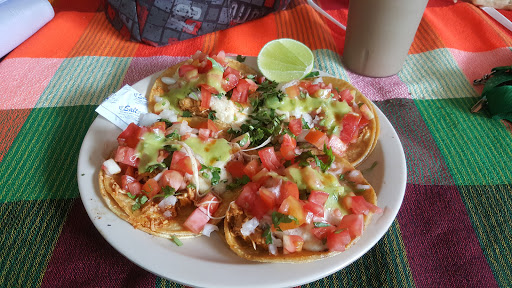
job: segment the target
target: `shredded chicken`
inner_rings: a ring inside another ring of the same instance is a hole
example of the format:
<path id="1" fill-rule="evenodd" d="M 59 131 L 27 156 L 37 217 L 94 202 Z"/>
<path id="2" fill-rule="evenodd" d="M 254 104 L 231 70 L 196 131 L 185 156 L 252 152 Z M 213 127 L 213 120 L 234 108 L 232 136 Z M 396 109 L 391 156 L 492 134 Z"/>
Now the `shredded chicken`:
<path id="1" fill-rule="evenodd" d="M 235 236 L 243 238 L 247 242 L 251 242 L 251 243 L 255 250 L 259 249 L 268 250 L 268 244 L 266 244 L 265 239 L 262 235 L 263 235 L 263 230 L 258 226 L 253 233 L 247 236 L 242 236 L 241 229 L 243 224 L 251 219 L 250 217 L 246 215 L 240 207 L 236 206 L 237 207 L 231 207 L 230 217 L 226 219 L 231 227 L 233 232 L 234 232 Z"/>
<path id="2" fill-rule="evenodd" d="M 202 108 L 201 105 L 201 101 L 190 98 L 185 98 L 178 101 L 181 110 L 187 111 L 191 112 L 193 116 L 208 117 L 209 109 L 207 108 Z"/>

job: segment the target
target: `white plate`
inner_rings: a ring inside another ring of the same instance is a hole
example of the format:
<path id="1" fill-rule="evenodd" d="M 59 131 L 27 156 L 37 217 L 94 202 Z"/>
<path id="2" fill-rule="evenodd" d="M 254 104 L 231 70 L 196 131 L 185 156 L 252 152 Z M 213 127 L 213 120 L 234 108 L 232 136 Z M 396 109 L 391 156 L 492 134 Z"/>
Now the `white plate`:
<path id="1" fill-rule="evenodd" d="M 406 163 L 402 146 L 395 131 L 387 118 L 377 109 L 381 124 L 381 131 L 379 141 L 372 155 L 357 168 L 364 170 L 377 160 L 377 166 L 365 175 L 378 194 L 378 206 L 384 209 L 384 213 L 373 218 L 359 241 L 349 249 L 337 256 L 309 263 L 299 264 L 287 264 L 250 262 L 240 258 L 231 251 L 216 233 L 210 238 L 204 237 L 182 240 L 183 246 L 179 247 L 169 240 L 156 237 L 135 229 L 131 225 L 117 217 L 106 205 L 100 195 L 97 177 L 100 167 L 110 152 L 117 145 L 116 139 L 121 130 L 101 116 L 97 117 L 90 127 L 83 141 L 78 161 L 78 182 L 81 198 L 86 210 L 94 225 L 105 239 L 123 255 L 141 267 L 164 278 L 187 285 L 203 287 L 283 287 L 296 286 L 311 282 L 329 275 L 347 266 L 360 257 L 376 244 L 386 232 L 395 218 L 401 205 L 406 185 Z M 157 76 L 153 74 L 132 86 L 142 93 L 146 93 Z"/>

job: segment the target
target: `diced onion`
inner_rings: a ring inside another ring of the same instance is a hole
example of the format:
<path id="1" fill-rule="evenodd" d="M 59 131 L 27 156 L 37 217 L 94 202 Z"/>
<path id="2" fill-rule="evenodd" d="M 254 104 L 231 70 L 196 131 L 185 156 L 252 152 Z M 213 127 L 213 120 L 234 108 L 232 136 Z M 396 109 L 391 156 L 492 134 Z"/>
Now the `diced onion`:
<path id="1" fill-rule="evenodd" d="M 172 218 L 172 212 L 168 210 L 166 210 L 163 214 L 164 217 L 168 218 Z"/>
<path id="2" fill-rule="evenodd" d="M 162 171 L 152 178 L 154 179 L 154 180 L 158 182 L 162 176 L 164 171 L 166 170 Z"/>
<path id="3" fill-rule="evenodd" d="M 176 112 L 173 110 L 165 109 L 158 115 L 162 118 L 169 120 L 171 122 L 177 122 L 178 120 L 178 118 Z"/>
<path id="4" fill-rule="evenodd" d="M 356 187 L 356 189 L 361 190 L 367 190 L 371 188 L 371 186 L 369 185 L 361 184 L 357 184 Z"/>
<path id="5" fill-rule="evenodd" d="M 277 248 L 275 244 L 269 244 L 268 246 L 269 252 L 273 255 L 277 255 Z"/>
<path id="6" fill-rule="evenodd" d="M 206 236 L 210 237 L 211 232 L 216 231 L 217 231 L 220 229 L 215 225 L 207 223 L 204 227 L 201 233 Z"/>
<path id="7" fill-rule="evenodd" d="M 164 84 L 171 85 L 176 83 L 176 79 L 169 77 L 162 77 L 161 80 Z"/>
<path id="8" fill-rule="evenodd" d="M 112 175 L 117 174 L 121 172 L 121 169 L 119 165 L 111 158 L 105 161 L 104 160 L 103 167 L 104 171 L 109 175 Z"/>
<path id="9" fill-rule="evenodd" d="M 159 115 L 151 113 L 143 113 L 145 114 L 141 114 L 139 118 L 139 126 L 149 126 L 154 123 L 158 121 L 161 117 Z"/>
<path id="10" fill-rule="evenodd" d="M 243 224 L 240 231 L 243 236 L 248 236 L 254 232 L 257 227 L 258 227 L 259 223 L 258 219 L 255 217 L 251 219 Z"/>
<path id="11" fill-rule="evenodd" d="M 347 174 L 348 178 L 348 180 L 356 179 L 361 176 L 361 172 L 358 170 L 353 170 L 351 171 Z"/>
<path id="12" fill-rule="evenodd" d="M 265 146 L 269 143 L 271 142 L 272 138 L 272 136 L 270 137 L 261 144 L 259 146 L 248 149 L 240 150 L 243 151 L 247 151 L 256 150 L 261 148 Z"/>
<path id="13" fill-rule="evenodd" d="M 165 210 L 165 208 L 169 206 L 173 206 L 176 205 L 177 201 L 177 197 L 173 196 L 175 195 L 170 195 L 162 200 L 158 205 L 158 206 L 161 210 Z"/>

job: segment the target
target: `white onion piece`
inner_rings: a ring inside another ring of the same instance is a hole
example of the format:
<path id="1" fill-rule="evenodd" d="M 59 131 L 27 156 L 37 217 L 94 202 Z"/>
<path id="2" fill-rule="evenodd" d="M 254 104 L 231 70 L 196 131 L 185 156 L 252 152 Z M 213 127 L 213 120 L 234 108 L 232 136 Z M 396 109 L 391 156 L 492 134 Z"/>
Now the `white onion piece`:
<path id="1" fill-rule="evenodd" d="M 164 171 L 168 170 L 166 169 L 167 170 L 162 171 L 152 178 L 154 179 L 154 180 L 158 182 L 162 176 Z"/>
<path id="2" fill-rule="evenodd" d="M 351 171 L 347 174 L 348 180 L 352 181 L 360 177 L 361 176 L 361 172 L 358 170 L 353 170 Z"/>
<path id="3" fill-rule="evenodd" d="M 275 244 L 269 244 L 268 246 L 269 252 L 273 255 L 277 255 L 277 248 Z"/>
<path id="4" fill-rule="evenodd" d="M 323 79 L 322 77 L 318 77 L 313 80 L 313 84 L 316 84 L 323 83 Z"/>
<path id="5" fill-rule="evenodd" d="M 253 218 L 243 224 L 240 231 L 243 236 L 248 236 L 254 232 L 257 227 L 258 227 L 259 223 L 258 219 L 255 217 L 253 217 Z"/>
<path id="6" fill-rule="evenodd" d="M 272 136 L 270 137 L 261 144 L 259 146 L 247 149 L 241 150 L 242 151 L 247 151 L 256 150 L 261 148 L 268 144 L 272 140 Z"/>
<path id="7" fill-rule="evenodd" d="M 207 194 L 208 193 L 202 194 L 199 191 L 199 176 L 197 164 L 196 159 L 192 150 L 187 144 L 182 141 L 178 141 L 179 144 L 185 149 L 187 156 L 189 156 L 192 161 L 190 161 L 192 166 L 193 175 L 193 183 L 192 183 L 196 188 L 195 190 L 197 195 L 201 196 L 201 197 Z"/>
<path id="8" fill-rule="evenodd" d="M 307 142 L 305 138 L 306 136 L 309 132 L 309 130 L 303 130 L 300 134 L 296 136 L 296 141 L 299 142 Z M 309 126 L 312 127 L 314 126 Z"/>
<path id="9" fill-rule="evenodd" d="M 158 121 L 161 117 L 159 115 L 151 113 L 144 113 L 139 116 L 139 120 L 138 125 L 141 126 L 149 126 L 154 123 Z"/>
<path id="10" fill-rule="evenodd" d="M 121 169 L 119 165 L 111 158 L 103 162 L 103 169 L 108 175 L 112 175 L 117 174 L 121 172 Z"/>
<path id="11" fill-rule="evenodd" d="M 371 186 L 369 185 L 361 184 L 357 184 L 356 187 L 356 189 L 361 190 L 367 190 L 371 188 Z"/>
<path id="12" fill-rule="evenodd" d="M 166 210 L 163 214 L 164 217 L 168 218 L 172 218 L 172 212 L 168 210 Z"/>
<path id="13" fill-rule="evenodd" d="M 161 210 L 165 210 L 165 208 L 169 206 L 173 206 L 176 205 L 177 201 L 177 197 L 173 195 L 170 195 L 159 202 L 158 206 Z"/>
<path id="14" fill-rule="evenodd" d="M 162 77 L 161 80 L 164 84 L 171 85 L 176 83 L 176 79 L 169 77 Z"/>
<path id="15" fill-rule="evenodd" d="M 204 227 L 201 233 L 206 236 L 209 237 L 210 237 L 211 232 L 216 231 L 217 231 L 220 229 L 215 225 L 207 223 Z"/>
<path id="16" fill-rule="evenodd" d="M 176 122 L 178 121 L 178 117 L 175 111 L 173 110 L 165 109 L 158 115 L 162 118 L 170 121 L 171 122 Z"/>

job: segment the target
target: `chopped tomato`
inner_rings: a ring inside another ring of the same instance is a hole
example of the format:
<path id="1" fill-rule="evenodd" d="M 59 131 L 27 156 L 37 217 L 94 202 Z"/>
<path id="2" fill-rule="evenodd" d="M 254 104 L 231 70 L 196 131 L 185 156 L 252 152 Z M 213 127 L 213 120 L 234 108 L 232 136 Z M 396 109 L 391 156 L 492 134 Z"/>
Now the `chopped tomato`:
<path id="1" fill-rule="evenodd" d="M 260 162 L 256 159 L 252 160 L 243 168 L 244 175 L 245 173 L 250 178 L 252 179 L 257 173 L 261 171 L 262 168 L 261 167 Z"/>
<path id="2" fill-rule="evenodd" d="M 256 192 L 259 188 L 259 185 L 255 183 L 251 182 L 250 182 L 244 186 L 241 193 L 235 201 L 236 204 L 246 211 L 250 211 L 252 204 L 256 198 Z"/>
<path id="3" fill-rule="evenodd" d="M 201 86 L 201 103 L 200 107 L 206 109 L 210 108 L 211 93 L 210 90 Z"/>
<path id="4" fill-rule="evenodd" d="M 304 241 L 302 237 L 298 235 L 285 235 L 287 234 L 283 235 L 283 253 L 286 254 L 297 252 L 301 252 L 304 242 Z"/>
<path id="5" fill-rule="evenodd" d="M 357 137 L 358 127 L 359 122 L 361 118 L 361 116 L 355 114 L 349 113 L 343 117 L 342 122 L 342 130 L 340 134 L 340 140 L 344 142 L 345 143 L 350 143 L 353 139 Z"/>
<path id="6" fill-rule="evenodd" d="M 324 206 L 310 201 L 309 201 L 304 204 L 304 208 L 312 213 L 316 216 L 323 217 L 324 215 Z"/>
<path id="7" fill-rule="evenodd" d="M 225 59 L 225 55 L 224 51 L 221 51 L 216 55 L 211 56 L 212 60 L 213 59 L 222 66 L 224 67 L 228 64 L 227 63 Z"/>
<path id="8" fill-rule="evenodd" d="M 293 221 L 289 223 L 282 223 L 278 226 L 283 230 L 293 229 L 298 227 L 306 222 L 306 213 L 304 213 L 303 207 L 300 201 L 296 197 L 290 196 L 284 200 L 281 204 L 278 210 L 280 213 L 295 217 L 297 220 L 297 222 Z"/>
<path id="9" fill-rule="evenodd" d="M 219 206 L 220 202 L 220 201 L 217 196 L 216 196 L 212 193 L 210 192 L 204 196 L 199 202 L 197 206 L 202 209 L 205 214 L 213 215 L 217 210 Z"/>
<path id="10" fill-rule="evenodd" d="M 142 187 L 142 190 L 145 195 L 150 199 L 152 198 L 161 191 L 161 188 L 157 181 L 153 179 L 149 179 Z"/>
<path id="11" fill-rule="evenodd" d="M 201 140 L 204 141 L 208 140 L 210 136 L 211 132 L 209 129 L 201 128 L 199 128 L 199 130 L 198 135 Z"/>
<path id="12" fill-rule="evenodd" d="M 264 76 L 259 76 L 256 78 L 257 82 L 257 83 L 261 84 L 265 82 L 266 81 L 266 77 Z"/>
<path id="13" fill-rule="evenodd" d="M 137 151 L 133 148 L 125 146 L 118 146 L 115 156 L 114 160 L 119 163 L 122 163 L 130 166 L 137 167 L 139 162 L 139 158 L 135 155 Z"/>
<path id="14" fill-rule="evenodd" d="M 336 230 L 336 227 L 331 225 L 330 226 L 322 227 L 316 227 L 311 229 L 312 234 L 317 238 L 321 240 L 326 238 L 327 236 L 328 235 L 332 233 Z"/>
<path id="15" fill-rule="evenodd" d="M 306 88 L 308 92 L 308 93 L 310 96 L 314 95 L 317 91 L 321 89 L 319 84 L 310 84 L 312 85 L 308 85 L 310 86 Z"/>
<path id="16" fill-rule="evenodd" d="M 281 144 L 280 151 L 283 158 L 287 160 L 291 160 L 295 158 L 296 156 L 295 149 L 297 145 L 295 138 L 293 138 L 287 134 L 286 133 L 283 137 L 283 141 Z"/>
<path id="17" fill-rule="evenodd" d="M 258 194 L 260 198 L 261 198 L 268 209 L 273 209 L 276 203 L 276 195 L 269 190 L 263 187 L 258 190 Z"/>
<path id="18" fill-rule="evenodd" d="M 179 77 L 184 77 L 186 73 L 195 69 L 196 71 L 197 69 L 198 68 L 193 65 L 189 64 L 183 64 L 185 65 L 181 65 L 178 70 Z"/>
<path id="19" fill-rule="evenodd" d="M 128 184 L 138 181 L 133 177 L 128 175 L 124 175 L 122 176 L 121 177 L 121 186 L 123 190 L 128 191 L 129 191 Z"/>
<path id="20" fill-rule="evenodd" d="M 205 59 L 199 64 L 198 71 L 201 75 L 202 74 L 209 72 L 212 68 L 213 66 L 211 61 Z"/>
<path id="21" fill-rule="evenodd" d="M 231 100 L 240 103 L 247 103 L 248 97 L 248 89 L 247 91 L 248 86 L 246 85 L 237 85 L 235 89 L 233 89 L 233 94 L 232 92 Z M 240 81 L 243 80 L 242 78 Z"/>
<path id="22" fill-rule="evenodd" d="M 169 156 L 169 152 L 166 151 L 161 149 L 161 150 L 158 151 L 157 162 L 161 163 L 162 162 Z"/>
<path id="23" fill-rule="evenodd" d="M 251 92 L 255 92 L 257 90 L 258 86 L 252 79 L 246 78 L 244 79 L 240 79 L 238 86 L 239 85 L 243 85 L 243 86 L 247 85 L 247 89 Z"/>
<path id="24" fill-rule="evenodd" d="M 299 199 L 299 192 L 298 187 L 296 183 L 291 181 L 284 181 L 281 186 L 280 191 L 280 196 L 277 204 L 280 205 L 286 198 L 290 197 L 290 196 L 294 198 Z"/>
<path id="25" fill-rule="evenodd" d="M 198 129 L 203 128 L 208 129 L 214 134 L 220 131 L 219 129 L 214 122 L 210 119 L 206 119 L 206 121 L 201 122 L 197 127 Z"/>
<path id="26" fill-rule="evenodd" d="M 227 163 L 225 167 L 227 172 L 234 178 L 240 178 L 242 177 L 247 174 L 244 172 L 244 168 L 246 167 L 243 162 L 244 161 L 231 161 Z"/>
<path id="27" fill-rule="evenodd" d="M 127 146 L 131 148 L 136 148 L 137 145 L 139 141 L 139 138 L 141 127 L 131 122 L 128 126 L 117 138 L 119 145 L 123 146 Z"/>
<path id="28" fill-rule="evenodd" d="M 166 125 L 165 122 L 155 122 L 150 126 L 150 130 L 154 132 L 154 133 L 158 133 L 158 131 L 165 133 L 166 129 Z"/>
<path id="29" fill-rule="evenodd" d="M 250 211 L 251 214 L 257 218 L 260 219 L 267 214 L 268 211 L 270 211 L 270 209 L 262 198 L 256 193 L 254 201 L 251 205 L 252 205 L 249 211 Z"/>
<path id="30" fill-rule="evenodd" d="M 200 86 L 203 90 L 203 88 L 210 92 L 210 93 L 214 94 L 218 94 L 218 93 L 217 89 L 209 85 L 205 84 L 201 84 Z"/>
<path id="31" fill-rule="evenodd" d="M 312 128 L 313 129 L 310 129 L 308 134 L 305 136 L 305 140 L 313 145 L 319 149 L 323 149 L 328 139 L 325 133 L 322 132 L 316 129 Z"/>
<path id="32" fill-rule="evenodd" d="M 350 243 L 351 239 L 350 235 L 347 229 L 342 231 L 338 230 L 327 236 L 327 245 L 330 251 L 337 251 L 341 252 L 345 251 L 346 245 Z"/>
<path id="33" fill-rule="evenodd" d="M 231 74 L 235 75 L 239 80 L 242 76 L 239 70 L 237 70 L 229 66 L 224 70 L 223 77 L 225 77 Z"/>
<path id="34" fill-rule="evenodd" d="M 298 85 L 293 85 L 286 88 L 285 87 L 285 92 L 289 98 L 296 98 L 300 96 L 300 90 Z"/>
<path id="35" fill-rule="evenodd" d="M 347 196 L 342 199 L 343 204 L 347 210 L 351 210 L 354 214 L 363 214 L 367 215 L 369 212 L 376 213 L 382 213 L 383 211 L 381 208 L 373 204 L 366 201 L 363 196 Z"/>
<path id="36" fill-rule="evenodd" d="M 127 184 L 127 191 L 131 193 L 130 194 L 134 195 L 138 195 L 142 193 L 142 185 L 140 182 L 136 181 Z"/>
<path id="37" fill-rule="evenodd" d="M 235 88 L 239 81 L 239 79 L 240 77 L 235 74 L 229 74 L 225 76 L 221 83 L 221 86 L 223 90 L 227 92 Z"/>
<path id="38" fill-rule="evenodd" d="M 278 169 L 282 166 L 274 150 L 274 147 L 267 147 L 258 151 L 258 155 L 259 155 L 263 165 L 265 168 L 271 171 L 274 171 Z"/>
<path id="39" fill-rule="evenodd" d="M 294 118 L 289 121 L 288 128 L 295 136 L 297 136 L 302 133 L 302 126 L 303 126 L 301 118 Z"/>
<path id="40" fill-rule="evenodd" d="M 348 145 L 342 141 L 341 140 L 338 136 L 334 135 L 331 135 L 327 146 L 332 149 L 333 153 L 339 156 L 343 156 L 348 147 Z"/>
<path id="41" fill-rule="evenodd" d="M 164 187 L 168 186 L 175 189 L 175 191 L 181 190 L 180 189 L 180 188 L 185 186 L 185 181 L 183 175 L 179 172 L 175 170 L 168 170 L 164 171 L 159 180 L 160 187 Z"/>
<path id="42" fill-rule="evenodd" d="M 345 89 L 339 92 L 339 97 L 341 101 L 345 101 L 349 104 L 351 104 L 354 99 L 355 93 L 355 91 L 356 90 L 351 90 L 354 91 L 354 92 L 350 92 L 352 91 L 348 89 Z"/>
<path id="43" fill-rule="evenodd" d="M 322 208 L 325 204 L 329 196 L 329 194 L 325 192 L 317 190 L 312 190 L 308 198 L 308 201 L 315 203 L 322 206 Z"/>
<path id="44" fill-rule="evenodd" d="M 182 173 L 193 174 L 192 165 L 192 164 L 191 160 L 189 156 L 186 156 L 186 154 L 180 151 L 174 151 L 173 154 L 171 162 L 170 169 L 176 170 Z M 199 171 L 201 167 L 201 166 L 198 162 L 197 166 Z"/>
<path id="45" fill-rule="evenodd" d="M 184 227 L 192 232 L 196 234 L 199 234 L 203 229 L 206 224 L 210 219 L 210 217 L 203 212 L 203 210 L 199 208 L 196 208 L 186 220 L 183 224 Z"/>
<path id="46" fill-rule="evenodd" d="M 124 174 L 128 176 L 134 177 L 136 176 L 135 169 L 133 166 L 123 165 L 124 166 L 123 171 L 124 169 Z"/>
<path id="47" fill-rule="evenodd" d="M 340 229 L 348 229 L 350 235 L 352 239 L 353 239 L 361 235 L 362 235 L 363 230 L 364 226 L 364 216 L 361 214 L 349 214 L 342 217 L 340 224 L 339 222 L 338 227 Z"/>
<path id="48" fill-rule="evenodd" d="M 374 117 L 373 113 L 372 112 L 368 106 L 367 104 L 364 104 L 359 107 L 359 108 L 364 119 L 369 120 L 373 119 Z"/>

